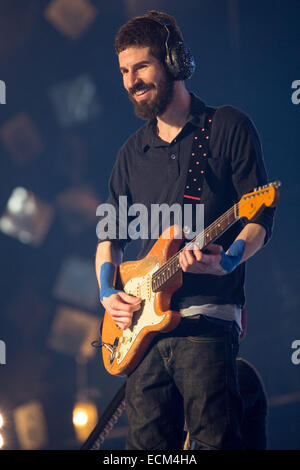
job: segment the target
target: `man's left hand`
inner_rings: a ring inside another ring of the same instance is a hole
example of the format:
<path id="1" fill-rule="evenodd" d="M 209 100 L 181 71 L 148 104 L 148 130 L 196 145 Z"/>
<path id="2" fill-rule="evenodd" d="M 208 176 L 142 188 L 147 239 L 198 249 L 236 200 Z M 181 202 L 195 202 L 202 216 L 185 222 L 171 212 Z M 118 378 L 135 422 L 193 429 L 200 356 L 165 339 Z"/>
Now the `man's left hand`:
<path id="1" fill-rule="evenodd" d="M 222 254 L 222 246 L 215 244 L 211 244 L 206 247 L 206 251 L 209 251 L 209 253 L 204 253 L 195 245 L 192 247 L 193 249 L 184 248 L 180 253 L 179 260 L 181 267 L 184 272 L 188 272 L 197 274 L 201 274 L 224 275 L 228 273 L 221 266 Z"/>

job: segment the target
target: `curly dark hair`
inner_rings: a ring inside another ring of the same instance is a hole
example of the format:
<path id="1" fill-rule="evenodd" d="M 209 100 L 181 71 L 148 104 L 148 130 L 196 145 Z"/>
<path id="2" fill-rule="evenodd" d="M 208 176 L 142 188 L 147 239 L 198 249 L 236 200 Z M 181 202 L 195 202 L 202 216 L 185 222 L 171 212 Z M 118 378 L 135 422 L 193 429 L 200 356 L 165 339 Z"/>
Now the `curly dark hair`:
<path id="1" fill-rule="evenodd" d="M 139 47 L 150 47 L 150 53 L 155 57 L 162 62 L 164 62 L 165 56 L 165 44 L 167 33 L 165 28 L 157 22 L 152 20 L 158 19 L 166 21 L 171 26 L 167 26 L 170 32 L 168 43 L 170 47 L 171 47 L 179 41 L 183 41 L 183 37 L 174 17 L 166 13 L 152 10 L 145 14 L 147 15 L 134 17 L 122 26 L 117 33 L 114 44 L 117 54 L 132 46 Z"/>

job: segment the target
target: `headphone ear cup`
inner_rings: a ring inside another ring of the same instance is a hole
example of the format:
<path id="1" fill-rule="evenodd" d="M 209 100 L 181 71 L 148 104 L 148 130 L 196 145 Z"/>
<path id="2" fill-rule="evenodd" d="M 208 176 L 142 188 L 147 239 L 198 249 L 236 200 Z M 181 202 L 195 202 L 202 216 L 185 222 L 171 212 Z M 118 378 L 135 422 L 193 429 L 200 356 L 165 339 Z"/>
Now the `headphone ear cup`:
<path id="1" fill-rule="evenodd" d="M 169 54 L 167 54 L 165 60 L 167 68 L 169 72 L 174 80 L 185 80 L 190 78 L 194 72 L 195 68 L 195 61 L 188 47 L 182 42 L 177 42 L 173 47 L 169 49 Z"/>

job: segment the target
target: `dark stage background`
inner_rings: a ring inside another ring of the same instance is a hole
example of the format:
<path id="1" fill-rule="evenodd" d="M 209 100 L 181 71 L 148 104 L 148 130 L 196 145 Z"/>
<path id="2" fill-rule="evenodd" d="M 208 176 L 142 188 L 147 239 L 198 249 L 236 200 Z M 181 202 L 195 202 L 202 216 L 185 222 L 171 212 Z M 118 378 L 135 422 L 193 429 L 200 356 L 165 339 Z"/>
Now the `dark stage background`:
<path id="1" fill-rule="evenodd" d="M 113 47 L 114 37 L 118 29 L 129 17 L 154 9 L 165 11 L 175 16 L 197 61 L 197 70 L 186 86 L 207 103 L 213 105 L 231 104 L 250 114 L 261 136 L 270 181 L 281 179 L 282 185 L 273 238 L 247 265 L 247 293 L 248 329 L 239 354 L 253 363 L 263 378 L 269 399 L 269 449 L 300 449 L 300 356 L 295 348 L 300 347 L 299 230 L 299 162 L 300 86 L 300 0 L 185 0 L 111 0 L 0 0 L 0 242 L 1 264 L 0 335 L 2 350 L 0 369 L 0 412 L 5 420 L 0 432 L 4 441 L 3 448 L 77 449 L 81 445 L 72 423 L 73 408 L 78 400 L 91 402 L 99 417 L 122 384 L 123 379 L 110 376 L 104 369 L 99 351 L 91 348 L 90 342 L 98 337 L 98 327 L 104 310 L 99 302 L 94 267 L 96 244 L 96 207 L 106 199 L 108 178 L 118 149 L 124 140 L 143 123 L 136 118 L 123 88 Z M 123 415 L 103 445 L 103 449 L 123 449 L 126 431 L 126 419 Z M 135 257 L 136 250 L 131 246 L 126 257 Z"/>

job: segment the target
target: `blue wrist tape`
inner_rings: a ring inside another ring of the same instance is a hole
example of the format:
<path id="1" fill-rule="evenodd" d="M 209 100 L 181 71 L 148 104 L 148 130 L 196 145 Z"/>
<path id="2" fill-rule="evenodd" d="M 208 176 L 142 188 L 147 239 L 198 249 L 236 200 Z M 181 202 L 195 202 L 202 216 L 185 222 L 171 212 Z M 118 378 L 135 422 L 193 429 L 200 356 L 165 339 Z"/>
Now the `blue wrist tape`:
<path id="1" fill-rule="evenodd" d="M 227 273 L 231 273 L 237 266 L 241 260 L 243 256 L 245 250 L 245 246 L 246 244 L 244 240 L 240 239 L 239 239 L 235 241 L 234 241 L 228 250 L 227 254 L 226 252 L 225 254 L 224 249 L 221 254 L 222 258 L 220 263 L 222 267 Z"/>
<path id="2" fill-rule="evenodd" d="M 119 291 L 114 289 L 113 284 L 114 280 L 115 268 L 114 264 L 110 262 L 106 262 L 102 264 L 100 271 L 100 283 L 101 287 L 100 292 L 100 299 L 103 300 L 103 297 L 108 297 L 115 293 L 118 293 Z"/>

